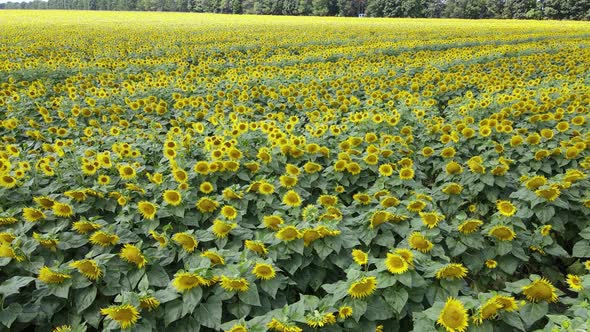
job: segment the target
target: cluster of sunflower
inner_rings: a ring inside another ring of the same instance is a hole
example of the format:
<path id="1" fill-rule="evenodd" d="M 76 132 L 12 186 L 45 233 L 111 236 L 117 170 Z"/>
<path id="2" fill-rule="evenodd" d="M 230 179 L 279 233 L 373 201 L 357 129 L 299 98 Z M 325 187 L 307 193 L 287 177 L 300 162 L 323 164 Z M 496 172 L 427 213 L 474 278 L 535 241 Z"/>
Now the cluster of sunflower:
<path id="1" fill-rule="evenodd" d="M 96 330 L 265 331 L 403 331 L 588 330 L 590 286 L 590 140 L 589 125 L 590 93 L 588 24 L 571 22 L 487 22 L 327 19 L 278 17 L 262 18 L 198 14 L 57 12 L 0 12 L 0 212 L 0 330 L 51 330 L 56 332 Z"/>

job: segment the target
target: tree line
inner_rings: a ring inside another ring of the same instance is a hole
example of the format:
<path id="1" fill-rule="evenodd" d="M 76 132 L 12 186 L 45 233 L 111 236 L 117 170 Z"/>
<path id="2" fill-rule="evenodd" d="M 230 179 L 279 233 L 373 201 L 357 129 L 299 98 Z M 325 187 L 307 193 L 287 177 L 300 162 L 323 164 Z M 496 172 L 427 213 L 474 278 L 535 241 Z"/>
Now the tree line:
<path id="1" fill-rule="evenodd" d="M 590 20 L 590 0 L 50 0 L 44 1 L 37 0 L 30 2 L 10 2 L 0 5 L 0 9 L 59 9 L 92 10 L 149 11 L 203 12 L 214 13 L 281 15 L 347 16 L 390 17 L 434 18 L 463 18 L 474 19 L 495 18 L 518 19 L 545 19 Z"/>

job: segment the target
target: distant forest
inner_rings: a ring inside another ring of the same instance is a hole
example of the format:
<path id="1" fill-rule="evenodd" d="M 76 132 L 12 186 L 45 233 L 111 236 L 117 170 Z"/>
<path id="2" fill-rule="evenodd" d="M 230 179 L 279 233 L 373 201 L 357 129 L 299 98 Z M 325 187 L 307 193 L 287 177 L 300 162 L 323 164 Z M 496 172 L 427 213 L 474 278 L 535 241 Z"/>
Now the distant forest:
<path id="1" fill-rule="evenodd" d="M 527 19 L 590 20 L 590 0 L 52 0 L 44 1 L 36 0 L 32 2 L 10 2 L 0 5 L 0 9 L 57 9 L 90 10 L 143 11 L 207 12 L 212 13 L 282 15 L 347 16 L 391 17 L 434 18 L 460 18 L 479 19 L 490 18 Z"/>

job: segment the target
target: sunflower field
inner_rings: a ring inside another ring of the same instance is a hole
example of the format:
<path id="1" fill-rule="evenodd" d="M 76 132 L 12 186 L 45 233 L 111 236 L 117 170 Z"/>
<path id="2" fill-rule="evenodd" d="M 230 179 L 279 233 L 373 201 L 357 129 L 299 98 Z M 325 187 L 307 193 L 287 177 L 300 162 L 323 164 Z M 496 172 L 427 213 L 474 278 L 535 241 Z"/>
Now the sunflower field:
<path id="1" fill-rule="evenodd" d="M 590 22 L 546 22 L 231 16 L 209 14 L 34 11 L 0 11 L 0 331 L 281 331 L 590 331 L 590 131 Z"/>

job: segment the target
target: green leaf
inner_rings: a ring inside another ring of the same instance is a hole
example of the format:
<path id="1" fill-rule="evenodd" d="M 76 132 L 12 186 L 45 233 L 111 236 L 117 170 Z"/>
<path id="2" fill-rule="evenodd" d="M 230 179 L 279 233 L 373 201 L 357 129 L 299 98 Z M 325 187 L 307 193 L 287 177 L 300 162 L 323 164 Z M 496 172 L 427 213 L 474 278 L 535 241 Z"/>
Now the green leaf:
<path id="1" fill-rule="evenodd" d="M 367 304 L 367 308 L 364 317 L 372 321 L 383 320 L 389 319 L 393 316 L 391 311 L 388 305 L 382 297 L 378 296 L 374 296 L 370 298 Z"/>
<path id="2" fill-rule="evenodd" d="M 279 288 L 282 284 L 282 282 L 280 278 L 276 277 L 275 278 L 268 280 L 261 281 L 260 284 L 261 288 L 269 295 L 274 299 Z"/>
<path id="3" fill-rule="evenodd" d="M 541 319 L 545 317 L 548 311 L 548 304 L 545 302 L 538 303 L 528 303 L 520 309 L 520 315 L 527 328 L 532 326 L 536 322 Z"/>
<path id="4" fill-rule="evenodd" d="M 166 304 L 165 309 L 165 314 L 164 318 L 165 320 L 165 324 L 167 327 L 171 323 L 181 318 L 181 316 L 183 309 L 183 302 L 179 300 L 175 300 Z"/>
<path id="5" fill-rule="evenodd" d="M 195 287 L 183 293 L 183 308 L 181 316 L 183 317 L 188 314 L 193 312 L 201 300 L 203 292 L 200 287 Z"/>
<path id="6" fill-rule="evenodd" d="M 171 301 L 178 298 L 180 296 L 175 290 L 166 288 L 168 289 L 163 289 L 158 291 L 155 293 L 155 297 L 162 303 L 170 302 Z"/>
<path id="7" fill-rule="evenodd" d="M 408 292 L 403 288 L 396 288 L 398 289 L 392 287 L 386 290 L 383 294 L 385 300 L 393 310 L 395 313 L 400 314 L 405 306 L 409 297 Z"/>
<path id="8" fill-rule="evenodd" d="M 92 286 L 76 291 L 74 295 L 74 302 L 77 313 L 80 313 L 86 309 L 91 306 L 95 299 L 97 294 L 97 289 L 93 284 Z"/>
<path id="9" fill-rule="evenodd" d="M 14 321 L 15 321 L 22 309 L 20 304 L 16 303 L 12 303 L 11 305 L 4 309 L 0 311 L 0 322 L 5 326 L 9 329 Z"/>
<path id="10" fill-rule="evenodd" d="M 238 296 L 239 296 L 240 301 L 249 305 L 256 306 L 260 306 L 260 301 L 258 291 L 256 284 L 252 283 L 251 283 L 249 289 L 245 292 L 239 292 Z"/>
<path id="11" fill-rule="evenodd" d="M 50 289 L 50 293 L 58 297 L 62 298 L 67 299 L 69 295 L 69 291 L 71 286 L 71 281 L 67 281 L 63 283 L 63 284 L 55 286 L 51 286 Z"/>
<path id="12" fill-rule="evenodd" d="M 502 320 L 503 321 L 507 324 L 521 331 L 525 331 L 525 328 L 522 321 L 521 317 L 517 313 L 509 312 L 502 312 L 500 316 Z"/>
<path id="13" fill-rule="evenodd" d="M 216 329 L 221 324 L 222 312 L 222 303 L 220 299 L 214 296 L 213 296 L 208 299 L 206 303 L 202 303 L 198 308 L 195 314 L 195 319 L 201 323 L 201 325 L 214 329 Z"/>
<path id="14" fill-rule="evenodd" d="M 0 286 L 0 294 L 3 294 L 4 297 L 6 297 L 13 294 L 17 294 L 19 291 L 19 289 L 27 285 L 36 278 L 31 277 L 15 276 L 3 282 Z"/>
<path id="15" fill-rule="evenodd" d="M 551 206 L 546 206 L 540 209 L 535 209 L 535 214 L 539 220 L 543 223 L 548 223 L 555 214 L 555 209 Z"/>
<path id="16" fill-rule="evenodd" d="M 575 257 L 590 257 L 590 242 L 587 240 L 581 240 L 576 243 L 573 247 L 572 251 L 572 255 Z"/>

